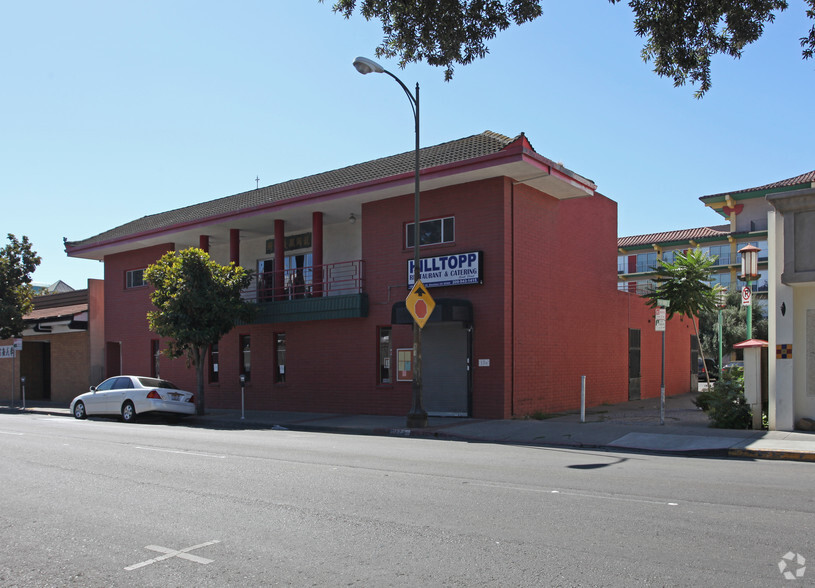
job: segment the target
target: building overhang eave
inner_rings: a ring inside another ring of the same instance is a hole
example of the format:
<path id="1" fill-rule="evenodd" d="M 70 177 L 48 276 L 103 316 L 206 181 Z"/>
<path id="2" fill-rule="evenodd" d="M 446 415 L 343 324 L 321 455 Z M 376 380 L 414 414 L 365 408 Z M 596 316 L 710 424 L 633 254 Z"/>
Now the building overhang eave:
<path id="1" fill-rule="evenodd" d="M 197 243 L 197 235 L 227 232 L 231 228 L 260 234 L 268 230 L 268 215 L 274 214 L 274 218 L 285 220 L 289 230 L 304 230 L 310 226 L 312 212 L 322 212 L 326 221 L 344 222 L 348 215 L 349 206 L 358 208 L 364 203 L 412 194 L 414 189 L 414 172 L 408 172 L 371 181 L 285 199 L 255 207 L 236 210 L 187 222 L 171 224 L 102 241 L 65 245 L 69 257 L 103 260 L 105 256 L 139 248 L 168 243 Z M 527 149 L 514 149 L 510 147 L 493 154 L 468 160 L 421 170 L 420 177 L 420 188 L 422 192 L 505 176 L 517 184 L 524 184 L 558 199 L 566 199 L 594 195 L 596 188 L 594 183 L 566 169 Z"/>

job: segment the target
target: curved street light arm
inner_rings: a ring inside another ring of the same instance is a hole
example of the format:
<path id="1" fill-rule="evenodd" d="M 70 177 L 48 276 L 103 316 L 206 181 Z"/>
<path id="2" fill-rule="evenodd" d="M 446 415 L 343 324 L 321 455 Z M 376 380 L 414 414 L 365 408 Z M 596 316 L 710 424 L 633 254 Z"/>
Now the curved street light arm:
<path id="1" fill-rule="evenodd" d="M 419 86 L 417 82 L 416 94 L 415 98 L 414 96 L 403 82 L 395 75 L 387 70 L 383 70 L 383 72 L 393 78 L 401 87 L 407 96 L 410 102 L 415 118 L 418 118 L 417 112 L 418 106 L 418 90 Z"/>

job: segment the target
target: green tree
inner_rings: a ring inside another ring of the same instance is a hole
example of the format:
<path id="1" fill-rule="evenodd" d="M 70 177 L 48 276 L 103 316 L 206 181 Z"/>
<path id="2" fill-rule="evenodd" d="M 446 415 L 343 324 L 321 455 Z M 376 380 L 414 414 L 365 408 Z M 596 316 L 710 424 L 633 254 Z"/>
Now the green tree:
<path id="1" fill-rule="evenodd" d="M 724 356 L 731 355 L 734 345 L 745 340 L 747 336 L 746 329 L 746 307 L 741 305 L 741 293 L 738 289 L 727 293 L 726 306 L 722 311 L 722 351 Z M 702 312 L 699 317 L 701 345 L 705 353 L 710 357 L 718 357 L 719 348 L 718 335 L 718 307 L 711 310 Z M 754 297 L 753 314 L 753 338 L 768 340 L 768 319 L 762 307 L 756 304 Z"/>
<path id="2" fill-rule="evenodd" d="M 190 248 L 176 252 L 169 252 L 145 270 L 145 280 L 155 288 L 150 298 L 156 309 L 147 314 L 150 329 L 161 336 L 171 339 L 164 353 L 173 358 L 185 355 L 189 363 L 195 366 L 197 379 L 196 412 L 200 415 L 205 413 L 204 374 L 205 353 L 209 346 L 218 342 L 222 336 L 230 331 L 238 320 L 250 320 L 254 305 L 244 301 L 240 293 L 251 284 L 251 273 L 233 263 L 225 267 L 212 260 L 202 249 Z"/>
<path id="3" fill-rule="evenodd" d="M 13 234 L 8 234 L 8 244 L 0 250 L 0 339 L 5 339 L 19 335 L 24 329 L 23 317 L 31 311 L 33 292 L 31 285 L 31 274 L 40 263 L 41 259 L 32 248 L 31 244 L 26 236 L 22 236 L 22 241 L 18 240 Z"/>
<path id="4" fill-rule="evenodd" d="M 691 319 L 698 339 L 699 339 L 698 317 L 702 312 L 714 309 L 716 302 L 716 291 L 710 284 L 712 265 L 716 262 L 698 247 L 685 253 L 677 253 L 673 262 L 659 261 L 656 280 L 657 286 L 653 292 L 644 295 L 652 309 L 658 306 L 658 300 L 669 300 L 671 305 L 666 309 L 668 320 L 678 313 Z M 704 351 L 700 348 L 703 363 L 705 358 Z M 708 385 L 710 384 L 709 374 L 705 371 Z"/>
<path id="5" fill-rule="evenodd" d="M 541 0 L 417 0 L 410 2 L 398 0 L 335 0 L 333 10 L 350 19 L 359 4 L 359 11 L 365 20 L 381 20 L 384 37 L 382 43 L 375 51 L 378 57 L 399 58 L 401 68 L 408 63 L 426 61 L 429 65 L 445 67 L 445 80 L 452 79 L 454 64 L 466 65 L 485 56 L 489 51 L 485 43 L 513 24 L 520 25 L 542 16 Z M 641 55 L 644 61 L 653 63 L 655 74 L 673 79 L 675 87 L 689 82 L 700 84 L 695 97 L 701 98 L 711 87 L 711 57 L 720 53 L 739 59 L 744 48 L 760 38 L 766 25 L 773 22 L 777 14 L 789 8 L 787 0 L 629 0 L 628 4 L 633 12 L 635 33 L 646 40 Z M 803 59 L 811 58 L 815 49 L 815 24 L 800 41 Z M 808 7 L 805 14 L 815 20 L 815 0 L 804 0 Z M 608 0 L 614 5 L 623 0 Z"/>

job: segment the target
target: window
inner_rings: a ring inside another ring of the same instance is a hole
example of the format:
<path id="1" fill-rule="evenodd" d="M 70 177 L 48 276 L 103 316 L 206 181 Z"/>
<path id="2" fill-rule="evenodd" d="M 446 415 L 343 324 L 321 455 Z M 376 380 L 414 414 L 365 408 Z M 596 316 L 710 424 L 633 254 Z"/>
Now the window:
<path id="1" fill-rule="evenodd" d="M 310 297 L 313 285 L 313 254 L 310 252 L 284 256 L 284 263 L 283 280 L 285 291 L 282 295 L 278 295 L 278 298 L 297 299 Z M 270 299 L 274 293 L 274 259 L 258 260 L 259 285 L 261 302 Z"/>
<path id="2" fill-rule="evenodd" d="M 671 264 L 675 262 L 677 252 L 678 253 L 682 253 L 682 250 L 666 250 L 668 251 L 663 251 L 661 259 L 666 263 Z"/>
<path id="3" fill-rule="evenodd" d="M 285 266 L 285 284 L 288 296 L 290 299 L 307 297 L 310 293 L 313 277 L 313 257 L 311 252 L 306 254 L 286 256 L 284 260 Z"/>
<path id="4" fill-rule="evenodd" d="M 132 381 L 129 377 L 118 377 L 113 385 L 112 390 L 120 389 L 130 389 L 134 388 Z"/>
<path id="5" fill-rule="evenodd" d="M 726 265 L 730 264 L 730 247 L 729 243 L 724 245 L 713 245 L 702 250 L 715 260 L 714 265 Z"/>
<path id="6" fill-rule="evenodd" d="M 126 271 L 126 288 L 135 288 L 144 286 L 147 284 L 144 280 L 144 268 L 140 269 Z"/>
<path id="7" fill-rule="evenodd" d="M 730 271 L 726 271 L 722 273 L 712 273 L 711 278 L 710 285 L 713 286 L 719 285 L 726 290 L 731 289 L 731 276 Z"/>
<path id="8" fill-rule="evenodd" d="M 413 381 L 412 366 L 412 351 L 411 347 L 406 349 L 397 349 L 397 381 Z"/>
<path id="9" fill-rule="evenodd" d="M 218 343 L 210 345 L 209 354 L 208 381 L 211 383 L 217 383 L 219 380 L 219 367 L 218 358 L 219 354 Z"/>
<path id="10" fill-rule="evenodd" d="M 114 385 L 118 379 L 117 377 L 113 377 L 106 380 L 100 384 L 96 387 L 96 391 L 101 391 L 112 390 L 114 387 Z"/>
<path id="11" fill-rule="evenodd" d="M 760 249 L 758 256 L 758 262 L 764 261 L 768 261 L 768 243 L 765 239 L 764 241 L 759 241 L 754 244 Z"/>
<path id="12" fill-rule="evenodd" d="M 157 387 L 173 389 L 179 389 L 176 385 L 166 380 L 162 380 L 157 378 L 138 377 L 137 379 L 140 384 L 145 387 Z"/>
<path id="13" fill-rule="evenodd" d="M 636 265 L 636 272 L 638 273 L 654 271 L 657 265 L 657 256 L 656 252 L 651 252 L 649 253 L 637 254 Z"/>
<path id="14" fill-rule="evenodd" d="M 656 290 L 656 283 L 652 280 L 639 280 L 635 281 L 628 281 L 628 291 L 631 293 L 636 293 L 640 295 L 653 292 Z"/>
<path id="15" fill-rule="evenodd" d="M 279 383 L 286 383 L 286 333 L 277 333 L 275 337 L 275 381 Z"/>
<path id="16" fill-rule="evenodd" d="M 752 288 L 754 292 L 769 292 L 768 270 L 762 268 L 759 272 L 759 278 L 754 282 Z"/>
<path id="17" fill-rule="evenodd" d="M 378 352 L 379 384 L 388 384 L 392 382 L 390 369 L 391 355 L 391 327 L 380 327 L 378 338 Z"/>
<path id="18" fill-rule="evenodd" d="M 251 362 L 250 339 L 250 335 L 242 335 L 239 337 L 240 353 L 240 374 L 244 376 L 246 382 L 250 382 L 251 370 Z"/>
<path id="19" fill-rule="evenodd" d="M 758 258 L 758 262 L 766 262 L 768 259 L 768 244 L 766 240 L 761 241 L 757 241 L 738 243 L 737 246 L 737 251 L 748 245 L 753 245 L 759 249 Z M 737 263 L 741 264 L 741 254 L 736 255 L 738 258 Z"/>
<path id="20" fill-rule="evenodd" d="M 445 218 L 423 221 L 419 222 L 420 246 L 454 242 L 455 238 L 454 217 L 445 217 Z M 414 245 L 414 227 L 415 223 L 411 222 L 406 224 L 406 248 L 412 248 Z"/>
<path id="21" fill-rule="evenodd" d="M 618 260 L 617 273 L 620 274 L 624 274 L 628 273 L 628 255 L 622 255 L 618 256 Z"/>

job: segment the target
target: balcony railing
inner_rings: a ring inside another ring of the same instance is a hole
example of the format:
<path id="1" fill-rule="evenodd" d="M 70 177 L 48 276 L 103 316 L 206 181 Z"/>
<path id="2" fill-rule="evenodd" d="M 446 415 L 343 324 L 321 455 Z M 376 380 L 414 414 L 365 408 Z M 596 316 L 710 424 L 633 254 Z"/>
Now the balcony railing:
<path id="1" fill-rule="evenodd" d="M 253 285 L 243 292 L 243 299 L 262 303 L 328 297 L 363 293 L 365 287 L 364 264 L 362 260 L 350 261 L 288 269 L 278 271 L 258 273 L 253 276 Z"/>

